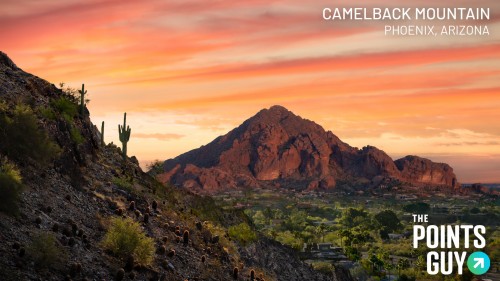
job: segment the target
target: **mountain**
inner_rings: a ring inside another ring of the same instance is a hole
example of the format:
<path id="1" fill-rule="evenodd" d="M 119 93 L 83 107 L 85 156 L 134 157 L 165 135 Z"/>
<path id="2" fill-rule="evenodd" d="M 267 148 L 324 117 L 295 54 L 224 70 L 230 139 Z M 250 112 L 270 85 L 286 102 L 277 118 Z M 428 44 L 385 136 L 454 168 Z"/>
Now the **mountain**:
<path id="1" fill-rule="evenodd" d="M 453 170 L 449 165 L 414 156 L 408 156 L 394 161 L 383 151 L 371 146 L 358 149 L 350 146 L 342 141 L 330 131 L 325 131 L 320 125 L 296 115 L 281 106 L 274 106 L 262 110 L 225 135 L 217 138 L 210 143 L 164 162 L 164 173 L 159 176 L 160 181 L 167 182 L 193 190 L 204 192 L 211 192 L 241 187 L 278 186 L 284 185 L 312 189 L 331 189 L 341 184 L 364 183 L 368 186 L 386 179 L 395 180 L 417 186 L 435 186 L 453 189 L 459 186 Z"/>
<path id="2" fill-rule="evenodd" d="M 245 231 L 252 232 L 251 223 L 242 211 L 234 209 L 222 210 L 211 198 L 163 185 L 141 170 L 135 157 L 123 157 L 117 145 L 101 143 L 101 133 L 90 121 L 88 108 L 81 108 L 71 89 L 63 91 L 50 83 L 18 68 L 4 53 L 0 53 L 0 280 L 232 280 L 235 266 L 242 281 L 254 269 L 260 280 L 352 280 L 347 270 L 337 268 L 334 275 L 328 276 L 312 269 L 296 257 L 289 248 L 257 235 L 248 245 L 229 235 L 227 227 L 245 225 L 249 228 Z M 271 250 L 272 260 L 267 259 Z M 135 137 L 132 131 L 130 142 Z"/>

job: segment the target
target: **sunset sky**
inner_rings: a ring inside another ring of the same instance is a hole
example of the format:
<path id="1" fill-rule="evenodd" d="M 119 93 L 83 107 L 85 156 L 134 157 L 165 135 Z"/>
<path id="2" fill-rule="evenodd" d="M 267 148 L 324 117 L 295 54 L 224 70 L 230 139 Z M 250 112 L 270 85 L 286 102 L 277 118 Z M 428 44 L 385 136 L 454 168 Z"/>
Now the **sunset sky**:
<path id="1" fill-rule="evenodd" d="M 100 127 L 101 120 L 106 122 L 106 141 L 118 143 L 117 126 L 126 111 L 132 133 L 128 150 L 130 155 L 136 155 L 143 164 L 155 159 L 166 159 L 198 147 L 227 132 L 263 108 L 278 104 L 305 118 L 315 121 L 353 146 L 373 145 L 385 151 L 394 158 L 414 154 L 453 165 L 460 182 L 500 182 L 500 0 L 460 0 L 364 1 L 375 7 L 490 7 L 490 21 L 469 21 L 465 24 L 488 25 L 490 36 L 425 36 L 405 37 L 384 35 L 384 25 L 427 24 L 448 24 L 459 25 L 465 22 L 339 21 L 322 20 L 323 7 L 369 7 L 361 1 L 335 0 L 288 1 L 262 0 L 155 0 L 147 1 L 3 0 L 0 6 L 0 50 L 8 54 L 19 67 L 57 85 L 62 81 L 77 89 L 84 82 L 90 97 L 91 120 Z"/>

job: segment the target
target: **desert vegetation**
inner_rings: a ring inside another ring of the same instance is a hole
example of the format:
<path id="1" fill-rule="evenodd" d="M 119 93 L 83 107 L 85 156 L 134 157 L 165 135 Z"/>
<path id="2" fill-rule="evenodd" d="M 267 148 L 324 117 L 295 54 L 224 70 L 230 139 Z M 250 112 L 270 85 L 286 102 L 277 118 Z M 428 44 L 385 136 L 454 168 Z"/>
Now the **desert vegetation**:
<path id="1" fill-rule="evenodd" d="M 500 210 L 495 200 L 485 199 L 475 203 L 475 207 L 471 208 L 468 200 L 456 199 L 444 200 L 440 198 L 428 199 L 397 200 L 370 196 L 351 196 L 334 193 L 308 193 L 297 196 L 293 191 L 287 192 L 256 191 L 252 192 L 246 191 L 241 193 L 233 192 L 228 195 L 221 194 L 217 197 L 228 205 L 245 205 L 245 213 L 249 216 L 259 232 L 275 240 L 294 248 L 300 254 L 303 250 L 304 244 L 330 243 L 334 246 L 342 248 L 342 252 L 353 264 L 351 271 L 353 276 L 361 279 L 370 277 L 376 280 L 391 274 L 400 280 L 410 280 L 430 278 L 424 270 L 427 248 L 412 249 L 411 243 L 412 225 L 411 213 L 429 213 L 431 219 L 442 223 L 479 222 L 489 226 L 487 233 L 488 244 L 485 250 L 489 255 L 498 256 L 499 250 L 500 233 L 496 228 Z M 311 265 L 321 271 L 330 271 L 335 262 L 322 260 L 311 260 Z"/>
<path id="2" fill-rule="evenodd" d="M 133 256 L 138 263 L 145 265 L 149 265 L 153 261 L 155 247 L 154 246 L 154 241 L 145 235 L 138 223 L 128 218 L 125 219 L 121 218 L 112 218 L 110 221 L 110 225 L 104 238 L 103 242 L 103 246 L 114 254 L 123 259 Z"/>
<path id="3" fill-rule="evenodd" d="M 4 212 L 11 215 L 17 215 L 19 210 L 19 206 L 18 206 L 22 191 L 24 187 L 22 182 L 22 178 L 19 170 L 14 163 L 10 162 L 7 158 L 0 158 L 0 194 L 3 194 L 0 197 L 0 211 Z"/>

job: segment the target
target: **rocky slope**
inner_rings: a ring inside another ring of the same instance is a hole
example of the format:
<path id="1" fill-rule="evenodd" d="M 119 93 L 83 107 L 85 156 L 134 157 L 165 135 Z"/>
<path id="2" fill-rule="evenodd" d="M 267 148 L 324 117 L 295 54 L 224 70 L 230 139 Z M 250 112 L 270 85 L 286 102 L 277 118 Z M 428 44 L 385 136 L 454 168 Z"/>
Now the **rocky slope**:
<path id="1" fill-rule="evenodd" d="M 348 182 L 373 182 L 376 178 L 380 183 L 380 178 L 388 178 L 418 186 L 429 185 L 450 188 L 457 188 L 458 184 L 455 174 L 450 166 L 414 156 L 410 156 L 394 161 L 384 152 L 374 147 L 368 146 L 361 149 L 354 148 L 343 142 L 330 131 L 326 131 L 318 124 L 300 117 L 280 106 L 275 106 L 262 110 L 235 129 L 206 145 L 164 162 L 164 173 L 158 177 L 162 182 L 168 182 L 197 191 L 210 192 L 239 187 L 253 187 L 269 185 L 289 185 L 312 189 L 330 189 L 336 186 L 337 181 Z"/>
<path id="2" fill-rule="evenodd" d="M 300 261 L 281 245 L 273 244 L 272 255 L 278 260 L 292 262 L 296 270 L 283 274 L 281 265 L 262 264 L 258 261 L 269 254 L 266 239 L 244 246 L 228 237 L 226 227 L 249 222 L 244 214 L 235 210 L 224 211 L 210 199 L 186 191 L 162 185 L 141 170 L 134 158 L 122 159 L 119 149 L 112 144 L 101 145 L 98 131 L 90 121 L 88 112 L 75 112 L 76 103 L 71 96 L 46 81 L 22 71 L 4 54 L 0 52 L 0 161 L 0 181 L 9 178 L 22 181 L 24 188 L 19 200 L 13 196 L 9 202 L 11 209 L 0 206 L 0 280 L 231 280 L 234 267 L 239 268 L 239 279 L 244 280 L 254 270 L 266 280 L 351 280 L 347 272 L 338 272 L 331 278 L 312 270 Z M 128 218 L 140 224 L 141 231 L 154 240 L 153 261 L 147 265 L 121 258 L 104 247 L 102 242 L 112 218 Z M 176 228 L 189 231 L 187 243 L 175 232 Z M 1 197 L 0 202 L 5 203 L 6 197 Z M 21 175 L 11 172 L 17 169 Z"/>

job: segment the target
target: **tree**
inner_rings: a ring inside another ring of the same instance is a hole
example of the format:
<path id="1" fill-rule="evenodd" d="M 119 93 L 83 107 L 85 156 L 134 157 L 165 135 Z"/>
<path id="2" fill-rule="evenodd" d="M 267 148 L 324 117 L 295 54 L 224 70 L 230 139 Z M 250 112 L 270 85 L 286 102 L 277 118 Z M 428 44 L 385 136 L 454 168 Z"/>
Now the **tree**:
<path id="1" fill-rule="evenodd" d="M 320 236 L 323 243 L 324 241 L 324 236 L 327 229 L 327 226 L 323 223 L 321 223 L 321 224 L 317 226 L 315 230 L 315 234 L 319 236 L 319 238 Z"/>
<path id="2" fill-rule="evenodd" d="M 306 221 L 307 213 L 303 211 L 299 211 L 295 209 L 291 212 L 291 214 L 290 215 L 284 223 L 285 228 L 292 231 L 300 231 L 305 228 L 306 224 Z"/>
<path id="3" fill-rule="evenodd" d="M 391 210 L 385 210 L 380 212 L 375 215 L 375 218 L 379 224 L 383 227 L 385 227 L 387 231 L 392 232 L 393 232 L 401 228 L 402 226 L 396 214 Z"/>
<path id="4" fill-rule="evenodd" d="M 271 209 L 269 208 L 271 207 L 266 207 L 263 212 L 263 214 L 266 220 L 267 224 L 270 224 L 271 220 L 273 216 L 273 213 Z"/>
<path id="5" fill-rule="evenodd" d="M 394 268 L 393 264 L 389 262 L 385 262 L 384 265 L 384 267 L 387 271 L 389 276 L 391 274 L 391 270 Z"/>
<path id="6" fill-rule="evenodd" d="M 354 227 L 364 223 L 368 217 L 368 213 L 365 210 L 361 209 L 353 208 L 352 207 L 343 211 L 342 217 L 341 218 L 339 222 L 345 226 L 350 227 Z"/>
<path id="7" fill-rule="evenodd" d="M 343 244 L 343 238 L 346 237 L 347 237 L 349 242 L 350 238 L 351 240 L 352 234 L 348 229 L 344 229 L 339 232 L 339 235 L 341 239 L 341 248 Z M 346 240 L 346 244 L 347 246 L 347 242 Z"/>
<path id="8" fill-rule="evenodd" d="M 382 227 L 379 231 L 380 238 L 384 240 L 388 240 L 389 238 L 389 233 L 385 227 Z"/>
<path id="9" fill-rule="evenodd" d="M 346 256 L 351 260 L 354 261 L 358 261 L 361 259 L 361 255 L 359 251 L 355 248 L 354 247 L 347 246 L 344 251 Z"/>
<path id="10" fill-rule="evenodd" d="M 402 258 L 398 260 L 397 267 L 398 271 L 398 275 L 401 276 L 401 270 L 405 270 L 405 269 L 409 268 L 410 264 L 408 259 L 404 258 Z"/>
<path id="11" fill-rule="evenodd" d="M 316 228 L 313 226 L 307 226 L 304 231 L 300 232 L 300 237 L 305 241 L 303 242 L 309 243 L 313 241 L 317 241 L 317 235 L 315 235 Z"/>
<path id="12" fill-rule="evenodd" d="M 276 219 L 282 219 L 284 218 L 284 214 L 282 210 L 281 209 L 277 209 L 273 211 L 273 218 Z"/>
<path id="13" fill-rule="evenodd" d="M 421 254 L 417 259 L 415 263 L 416 267 L 420 270 L 424 270 L 426 266 L 426 262 L 424 257 Z"/>
<path id="14" fill-rule="evenodd" d="M 257 225 L 260 226 L 265 225 L 267 220 L 266 219 L 264 214 L 261 210 L 257 210 L 259 211 L 256 211 L 252 218 L 253 222 Z"/>
<path id="15" fill-rule="evenodd" d="M 381 266 L 383 266 L 383 261 L 378 258 L 377 255 L 373 254 L 372 253 L 369 259 L 369 260 L 372 265 L 372 270 L 375 271 L 375 270 L 379 271 Z"/>
<path id="16" fill-rule="evenodd" d="M 428 213 L 430 209 L 430 205 L 426 203 L 422 202 L 416 202 L 418 203 L 413 203 L 405 205 L 402 209 L 406 212 L 417 214 L 424 214 Z"/>

